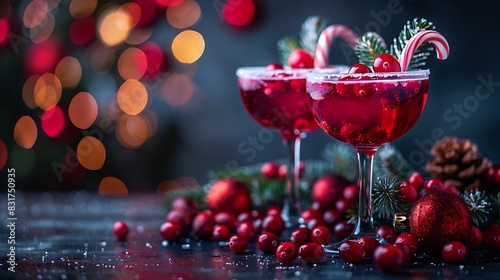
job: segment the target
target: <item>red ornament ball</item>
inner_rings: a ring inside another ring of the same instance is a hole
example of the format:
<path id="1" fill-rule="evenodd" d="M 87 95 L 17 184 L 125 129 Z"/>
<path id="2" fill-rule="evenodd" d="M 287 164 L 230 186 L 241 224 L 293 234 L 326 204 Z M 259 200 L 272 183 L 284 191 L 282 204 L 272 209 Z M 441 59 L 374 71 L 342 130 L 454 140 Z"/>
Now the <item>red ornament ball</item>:
<path id="1" fill-rule="evenodd" d="M 207 202 L 208 208 L 215 213 L 225 211 L 233 214 L 236 216 L 240 214 L 251 210 L 251 201 L 249 188 L 243 183 L 237 180 L 230 178 L 225 178 L 214 183 L 207 194 Z"/>
<path id="2" fill-rule="evenodd" d="M 410 226 L 412 235 L 419 241 L 419 246 L 425 251 L 431 254 L 439 254 L 441 249 L 445 243 L 452 241 L 466 242 L 469 238 L 472 225 L 472 220 L 470 212 L 465 203 L 460 197 L 448 192 L 437 191 L 426 194 L 415 203 L 410 214 Z"/>
<path id="3" fill-rule="evenodd" d="M 335 174 L 328 174 L 323 176 L 316 180 L 313 186 L 312 196 L 312 200 L 318 202 L 322 210 L 333 208 L 337 200 L 343 197 L 344 188 L 351 184 L 346 178 L 341 175 Z"/>

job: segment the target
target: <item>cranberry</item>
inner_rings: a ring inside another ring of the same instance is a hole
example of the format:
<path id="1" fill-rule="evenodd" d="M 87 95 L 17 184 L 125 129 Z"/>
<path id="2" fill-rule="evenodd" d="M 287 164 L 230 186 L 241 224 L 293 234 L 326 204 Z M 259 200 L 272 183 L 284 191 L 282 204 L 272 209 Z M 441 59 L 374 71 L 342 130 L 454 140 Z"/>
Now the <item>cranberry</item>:
<path id="1" fill-rule="evenodd" d="M 400 196 L 403 201 L 408 202 L 415 202 L 418 198 L 418 193 L 415 187 L 411 184 L 405 181 L 404 181 L 400 184 L 399 188 Z"/>
<path id="2" fill-rule="evenodd" d="M 335 202 L 335 207 L 338 211 L 338 212 L 342 214 L 346 212 L 348 209 L 352 208 L 353 204 L 353 202 L 345 198 L 341 198 Z"/>
<path id="3" fill-rule="evenodd" d="M 236 217 L 232 213 L 223 211 L 216 214 L 215 213 L 214 220 L 216 224 L 225 225 L 230 231 L 234 231 L 236 228 L 236 221 L 237 221 Z"/>
<path id="4" fill-rule="evenodd" d="M 352 141 L 358 141 L 362 132 L 362 127 L 359 125 L 347 122 L 342 127 L 340 131 L 340 133 L 344 138 L 349 140 Z"/>
<path id="5" fill-rule="evenodd" d="M 404 265 L 404 254 L 401 248 L 393 245 L 387 244 L 382 244 L 376 248 L 373 255 L 374 261 L 377 267 L 384 271 L 392 271 L 396 270 L 400 268 Z"/>
<path id="6" fill-rule="evenodd" d="M 341 220 L 341 214 L 335 209 L 328 209 L 324 211 L 323 215 L 323 219 L 330 228 Z"/>
<path id="7" fill-rule="evenodd" d="M 311 230 L 318 226 L 323 226 L 327 227 L 329 225 L 324 221 L 323 217 L 318 217 L 320 218 L 315 218 L 308 221 L 307 220 L 306 227 L 309 228 Z"/>
<path id="8" fill-rule="evenodd" d="M 348 97 L 352 95 L 353 94 L 352 90 L 353 84 L 348 82 L 343 82 L 346 81 L 350 81 L 357 80 L 353 77 L 348 75 L 349 76 L 344 76 L 340 78 L 339 79 L 337 84 L 336 82 L 336 90 L 339 95 Z"/>
<path id="9" fill-rule="evenodd" d="M 230 231 L 228 227 L 224 225 L 218 225 L 214 226 L 212 234 L 212 239 L 216 241 L 226 241 L 230 236 Z"/>
<path id="10" fill-rule="evenodd" d="M 374 90 L 371 84 L 369 83 L 357 83 L 353 85 L 353 91 L 356 96 L 365 98 L 369 98 L 373 95 L 374 91 Z M 361 77 L 361 80 L 372 80 L 368 77 Z"/>
<path id="11" fill-rule="evenodd" d="M 312 241 L 320 244 L 325 245 L 331 243 L 332 238 L 332 234 L 330 230 L 325 226 L 316 226 L 311 232 L 311 237 Z"/>
<path id="12" fill-rule="evenodd" d="M 490 167 L 489 167 L 485 173 L 485 179 L 486 183 L 490 186 L 496 186 L 500 184 L 500 165 L 494 165 Z"/>
<path id="13" fill-rule="evenodd" d="M 277 215 L 268 215 L 263 219 L 262 224 L 262 230 L 270 232 L 276 235 L 276 236 L 280 236 L 283 231 L 285 228 L 285 224 L 281 216 Z"/>
<path id="14" fill-rule="evenodd" d="M 114 223 L 113 228 L 113 232 L 116 237 L 120 240 L 125 240 L 126 236 L 127 237 L 129 230 L 127 225 L 122 221 L 118 221 Z"/>
<path id="15" fill-rule="evenodd" d="M 393 56 L 389 54 L 381 54 L 375 58 L 373 62 L 373 68 L 375 72 L 399 72 L 401 71 L 401 67 L 397 59 Z"/>
<path id="16" fill-rule="evenodd" d="M 306 223 L 310 220 L 315 219 L 319 219 L 323 217 L 321 210 L 309 208 L 309 209 L 304 210 L 301 214 L 301 217 L 304 221 Z"/>
<path id="17" fill-rule="evenodd" d="M 175 223 L 180 225 L 184 232 L 188 232 L 190 230 L 192 221 L 194 216 L 189 212 L 184 211 L 186 210 L 174 209 L 167 214 L 166 221 L 169 222 Z"/>
<path id="18" fill-rule="evenodd" d="M 304 244 L 298 248 L 298 255 L 299 255 L 301 259 L 309 263 L 319 263 L 322 259 L 324 256 L 324 249 L 320 244 L 313 242 L 308 243 Z"/>
<path id="19" fill-rule="evenodd" d="M 372 72 L 370 68 L 367 66 L 363 64 L 359 63 L 352 65 L 348 72 L 350 74 L 366 73 L 370 73 Z"/>
<path id="20" fill-rule="evenodd" d="M 276 250 L 278 246 L 278 238 L 273 233 L 269 232 L 262 232 L 264 233 L 260 234 L 257 240 L 257 245 L 260 250 L 265 253 L 275 253 Z"/>
<path id="21" fill-rule="evenodd" d="M 176 197 L 172 202 L 171 206 L 172 210 L 175 209 L 181 210 L 189 212 L 193 214 L 197 212 L 198 212 L 198 208 L 194 202 L 193 199 L 185 197 Z"/>
<path id="22" fill-rule="evenodd" d="M 500 249 L 500 226 L 496 224 L 492 224 L 494 225 L 489 226 L 484 230 L 483 235 L 484 244 L 485 244 L 487 249 L 495 251 L 499 251 Z"/>
<path id="23" fill-rule="evenodd" d="M 291 233 L 290 240 L 296 247 L 300 247 L 302 245 L 306 243 L 312 242 L 311 235 L 311 231 L 310 229 L 305 227 L 301 227 L 296 229 Z"/>
<path id="24" fill-rule="evenodd" d="M 376 247 L 380 245 L 380 243 L 376 238 L 369 236 L 364 236 L 360 238 L 358 242 L 363 248 L 365 252 L 365 256 L 370 257 L 374 256 L 373 255 L 373 253 Z"/>
<path id="25" fill-rule="evenodd" d="M 244 212 L 240 213 L 237 217 L 237 224 L 238 224 L 244 221 L 253 221 L 254 218 L 253 217 L 251 212 Z"/>
<path id="26" fill-rule="evenodd" d="M 175 223 L 167 222 L 166 222 L 162 224 L 160 228 L 160 232 L 163 238 L 168 241 L 173 242 L 177 241 L 181 236 L 182 234 L 182 230 L 181 226 Z"/>
<path id="27" fill-rule="evenodd" d="M 256 219 L 251 222 L 256 231 L 256 233 L 258 233 L 262 232 L 262 228 L 263 220 L 264 219 L 258 218 Z"/>
<path id="28" fill-rule="evenodd" d="M 268 65 L 264 68 L 267 70 L 272 70 L 281 69 L 285 69 L 282 67 L 284 66 L 279 63 L 272 63 Z"/>
<path id="29" fill-rule="evenodd" d="M 339 250 L 339 254 L 342 259 L 347 262 L 356 263 L 358 263 L 362 261 L 365 255 L 365 251 L 363 247 L 359 243 L 352 241 L 345 241 L 340 245 Z"/>
<path id="30" fill-rule="evenodd" d="M 211 211 L 207 210 L 206 210 L 199 212 L 194 218 L 192 224 L 192 229 L 193 233 L 201 239 L 206 239 L 206 240 L 210 239 L 213 231 L 213 226 L 214 228 L 215 224 L 214 216 Z"/>
<path id="31" fill-rule="evenodd" d="M 467 249 L 465 245 L 460 242 L 456 241 L 450 241 L 452 242 L 447 242 L 443 247 L 441 253 L 442 257 L 448 262 L 462 262 L 465 258 L 467 254 Z"/>
<path id="32" fill-rule="evenodd" d="M 340 239 L 342 239 L 346 237 L 352 233 L 354 229 L 354 224 L 351 224 L 346 221 L 348 220 L 342 220 L 334 226 L 334 230 L 333 231 L 334 235 Z"/>
<path id="33" fill-rule="evenodd" d="M 377 234 L 381 237 L 387 242 L 391 244 L 393 244 L 395 240 L 396 236 L 395 232 L 393 227 L 389 225 L 381 225 L 377 230 Z"/>
<path id="34" fill-rule="evenodd" d="M 398 247 L 402 250 L 404 258 L 404 261 L 405 263 L 410 261 L 413 257 L 414 253 L 413 253 L 408 245 L 404 243 L 396 243 L 398 244 L 394 244 L 394 246 Z"/>
<path id="35" fill-rule="evenodd" d="M 252 222 L 248 221 L 244 221 L 240 223 L 239 223 L 237 227 L 237 232 L 242 235 L 248 240 L 255 240 L 257 233 L 257 231 L 253 225 Z"/>
<path id="36" fill-rule="evenodd" d="M 355 185 L 356 184 L 352 184 L 347 186 L 346 186 L 343 191 L 343 197 L 348 200 L 354 203 L 358 201 L 359 193 L 359 186 Z"/>
<path id="37" fill-rule="evenodd" d="M 288 167 L 284 164 L 282 165 L 280 165 L 278 172 L 278 178 L 282 179 L 286 179 L 287 173 L 287 169 Z"/>
<path id="38" fill-rule="evenodd" d="M 269 206 L 266 212 L 266 215 L 281 215 L 281 212 L 283 210 L 279 207 L 275 205 L 271 205 L 273 206 Z"/>
<path id="39" fill-rule="evenodd" d="M 411 250 L 412 254 L 416 253 L 418 246 L 418 242 L 416 237 L 410 233 L 404 232 L 400 234 L 395 238 L 394 244 L 406 244 L 409 248 Z"/>
<path id="40" fill-rule="evenodd" d="M 408 183 L 409 183 L 415 187 L 417 191 L 418 192 L 423 189 L 425 181 L 425 179 L 423 175 L 421 173 L 417 172 L 412 172 L 408 178 Z"/>
<path id="41" fill-rule="evenodd" d="M 244 236 L 240 234 L 236 234 L 231 237 L 228 244 L 231 251 L 235 252 L 236 253 L 241 253 L 245 251 L 248 245 L 248 241 Z"/>
<path id="42" fill-rule="evenodd" d="M 289 264 L 295 260 L 298 254 L 298 249 L 293 243 L 286 241 L 284 242 L 283 242 L 277 247 L 276 252 L 275 254 L 279 262 L 283 264 Z"/>
<path id="43" fill-rule="evenodd" d="M 443 191 L 444 189 L 444 184 L 442 180 L 438 178 L 432 178 L 425 182 L 424 187 L 425 192 L 427 193 L 435 191 Z"/>
<path id="44" fill-rule="evenodd" d="M 272 162 L 267 162 L 262 165 L 260 170 L 262 175 L 265 177 L 270 178 L 277 178 L 279 174 L 279 169 L 280 167 L 281 166 L 276 163 Z"/>
<path id="45" fill-rule="evenodd" d="M 454 186 L 449 184 L 445 184 L 443 188 L 443 191 L 451 193 L 460 197 L 461 197 L 459 190 Z"/>
<path id="46" fill-rule="evenodd" d="M 314 60 L 310 53 L 307 51 L 303 49 L 294 49 L 290 54 L 288 58 L 288 63 L 291 68 L 313 68 L 314 66 Z"/>
<path id="47" fill-rule="evenodd" d="M 466 243 L 467 248 L 471 249 L 475 249 L 480 247 L 483 241 L 483 234 L 481 230 L 477 227 L 476 226 L 472 226 L 471 228 L 471 232 L 469 236 L 469 238 Z"/>

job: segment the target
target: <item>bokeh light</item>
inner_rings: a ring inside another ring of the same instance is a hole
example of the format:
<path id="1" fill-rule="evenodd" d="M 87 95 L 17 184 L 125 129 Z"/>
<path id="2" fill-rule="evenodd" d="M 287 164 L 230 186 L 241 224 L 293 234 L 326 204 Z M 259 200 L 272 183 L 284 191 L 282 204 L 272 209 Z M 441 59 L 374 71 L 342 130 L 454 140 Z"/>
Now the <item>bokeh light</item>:
<path id="1" fill-rule="evenodd" d="M 49 10 L 48 5 L 46 0 L 32 0 L 27 6 L 24 12 L 23 17 L 23 22 L 25 27 L 29 28 L 33 28 L 37 26 L 43 21 L 47 14 Z"/>
<path id="2" fill-rule="evenodd" d="M 116 124 L 116 128 L 115 132 L 118 140 L 124 147 L 133 149 L 141 147 L 147 139 L 149 134 L 147 120 L 141 115 L 123 115 Z"/>
<path id="3" fill-rule="evenodd" d="M 162 84 L 161 88 L 161 92 L 164 99 L 169 105 L 177 107 L 185 104 L 189 101 L 193 94 L 194 87 L 189 77 L 184 74 L 179 74 L 175 73 L 168 76 Z"/>
<path id="4" fill-rule="evenodd" d="M 62 86 L 60 81 L 57 76 L 51 73 L 45 73 L 38 79 L 35 85 L 33 94 L 34 96 L 34 100 L 38 107 L 45 110 L 56 105 L 61 98 L 62 90 Z"/>
<path id="5" fill-rule="evenodd" d="M 38 107 L 38 105 L 36 104 L 34 96 L 35 86 L 37 82 L 40 77 L 39 75 L 33 75 L 29 77 L 28 77 L 23 86 L 22 94 L 23 100 L 27 107 L 31 108 L 29 109 L 34 109 Z"/>
<path id="6" fill-rule="evenodd" d="M 41 75 L 47 72 L 53 72 L 59 60 L 60 56 L 60 49 L 57 43 L 51 40 L 47 40 L 42 43 L 31 45 L 26 53 L 24 61 L 25 63 L 25 68 L 28 75 L 37 74 Z"/>
<path id="7" fill-rule="evenodd" d="M 98 139 L 94 137 L 90 136 L 86 136 L 81 139 L 77 147 L 77 157 L 79 161 L 82 166 L 89 170 L 97 170 L 101 169 L 105 161 L 106 157 L 106 150 L 102 142 Z"/>
<path id="8" fill-rule="evenodd" d="M 51 36 L 54 30 L 55 24 L 55 18 L 52 14 L 47 14 L 47 15 L 44 19 L 41 24 L 34 28 L 30 28 L 30 37 L 33 43 L 38 44 L 45 41 L 46 40 Z"/>
<path id="9" fill-rule="evenodd" d="M 134 3 L 138 4 L 140 6 L 141 10 L 141 14 L 140 19 L 137 25 L 140 26 L 145 26 L 151 23 L 153 20 L 155 16 L 157 11 L 156 8 L 157 8 L 155 3 L 154 0 L 134 0 Z"/>
<path id="10" fill-rule="evenodd" d="M 147 69 L 147 58 L 143 51 L 137 48 L 131 47 L 125 50 L 121 55 L 118 60 L 117 68 L 121 77 L 125 80 L 132 79 L 139 79 L 143 77 Z"/>
<path id="11" fill-rule="evenodd" d="M 72 17 L 77 18 L 87 17 L 91 15 L 95 10 L 97 6 L 97 0 L 71 0 L 70 6 L 69 7 L 69 11 Z"/>
<path id="12" fill-rule="evenodd" d="M 58 78 L 63 88 L 67 88 L 71 89 L 77 86 L 81 79 L 82 71 L 80 63 L 75 57 L 71 56 L 66 56 L 57 65 L 55 70 L 55 74 Z"/>
<path id="13" fill-rule="evenodd" d="M 42 129 L 47 136 L 54 138 L 60 135 L 63 130 L 66 123 L 66 119 L 64 113 L 60 107 L 56 105 L 48 109 L 42 113 L 41 118 L 41 125 Z"/>
<path id="14" fill-rule="evenodd" d="M 174 39 L 172 43 L 172 52 L 175 58 L 182 63 L 186 63 L 188 64 L 196 62 L 200 58 L 204 51 L 205 47 L 205 43 L 202 35 L 195 31 L 191 30 L 187 30 L 178 34 Z"/>
<path id="15" fill-rule="evenodd" d="M 6 18 L 0 18 L 0 45 L 4 43 L 7 39 L 9 32 L 9 24 Z"/>
<path id="16" fill-rule="evenodd" d="M 86 92 L 78 92 L 72 99 L 69 105 L 68 112 L 69 118 L 73 125 L 78 128 L 82 129 L 86 129 L 90 127 L 95 121 L 97 117 L 98 113 L 98 106 L 96 101 L 92 95 Z"/>
<path id="17" fill-rule="evenodd" d="M 139 22 L 141 18 L 142 10 L 141 12 L 141 7 L 139 4 L 132 2 L 128 2 L 130 3 L 126 3 L 119 8 L 119 10 L 124 12 L 128 14 L 130 17 L 130 27 L 132 28 L 139 24 Z"/>
<path id="18" fill-rule="evenodd" d="M 96 21 L 94 17 L 88 16 L 89 17 L 79 18 L 75 19 L 71 24 L 69 32 L 69 37 L 75 45 L 83 45 L 89 43 L 95 36 L 96 25 Z"/>
<path id="19" fill-rule="evenodd" d="M 17 144 L 21 147 L 25 149 L 31 149 L 35 143 L 38 135 L 38 130 L 36 124 L 33 119 L 29 116 L 22 116 L 16 123 L 14 129 L 14 139 Z"/>
<path id="20" fill-rule="evenodd" d="M 183 3 L 185 1 L 183 0 L 154 0 L 159 6 L 168 7 L 177 6 Z"/>
<path id="21" fill-rule="evenodd" d="M 128 195 L 128 190 L 125 184 L 119 179 L 115 177 L 107 176 L 109 177 L 104 177 L 100 182 L 98 191 L 99 195 L 104 196 L 124 196 Z"/>
<path id="22" fill-rule="evenodd" d="M 0 170 L 2 170 L 5 166 L 7 162 L 8 158 L 8 151 L 6 145 L 2 139 L 0 139 Z"/>
<path id="23" fill-rule="evenodd" d="M 138 47 L 143 51 L 147 58 L 147 69 L 146 73 L 144 77 L 150 79 L 154 78 L 158 76 L 160 72 L 164 71 L 166 67 L 166 62 L 164 56 L 160 47 L 156 43 L 152 42 L 147 42 Z"/>
<path id="24" fill-rule="evenodd" d="M 91 68 L 98 74 L 103 74 L 109 71 L 111 67 L 113 67 L 116 58 L 114 50 L 103 45 L 99 44 L 95 44 L 91 49 L 91 56 L 90 60 Z"/>
<path id="25" fill-rule="evenodd" d="M 167 8 L 166 13 L 167 20 L 169 24 L 176 28 L 182 29 L 187 28 L 195 24 L 199 21 L 201 14 L 201 10 L 199 5 L 196 1 L 190 0 L 186 0 L 186 1 L 176 6 L 170 7 Z"/>
<path id="26" fill-rule="evenodd" d="M 255 3 L 251 0 L 228 0 L 224 5 L 222 10 L 222 14 L 225 20 L 230 24 L 234 26 L 243 26 L 249 24 L 255 15 Z"/>
<path id="27" fill-rule="evenodd" d="M 150 38 L 153 32 L 153 28 L 145 27 L 141 27 L 143 28 L 133 28 L 129 36 L 125 41 L 127 44 L 132 45 L 138 45 L 143 43 L 148 39 Z"/>
<path id="28" fill-rule="evenodd" d="M 167 180 L 163 181 L 158 185 L 157 189 L 157 193 L 166 193 L 172 191 L 183 189 L 184 190 L 191 188 L 196 188 L 200 187 L 199 183 L 198 182 L 195 178 L 187 176 L 183 176 L 181 177 L 176 178 L 173 180 Z"/>
<path id="29" fill-rule="evenodd" d="M 148 93 L 146 87 L 139 81 L 134 79 L 130 79 L 125 81 L 119 89 L 116 96 L 118 105 L 122 111 L 130 115 L 136 115 L 142 112 L 146 106 L 148 101 Z"/>
<path id="30" fill-rule="evenodd" d="M 111 47 L 116 46 L 124 42 L 128 36 L 132 27 L 132 20 L 130 15 L 126 11 L 122 10 L 117 10 L 113 7 L 108 9 L 104 12 L 100 16 L 97 22 L 97 28 L 99 37 L 104 44 Z"/>
<path id="31" fill-rule="evenodd" d="M 158 118 L 155 112 L 151 111 L 146 111 L 143 115 L 146 121 L 148 129 L 148 139 L 153 137 L 155 134 L 158 128 Z"/>

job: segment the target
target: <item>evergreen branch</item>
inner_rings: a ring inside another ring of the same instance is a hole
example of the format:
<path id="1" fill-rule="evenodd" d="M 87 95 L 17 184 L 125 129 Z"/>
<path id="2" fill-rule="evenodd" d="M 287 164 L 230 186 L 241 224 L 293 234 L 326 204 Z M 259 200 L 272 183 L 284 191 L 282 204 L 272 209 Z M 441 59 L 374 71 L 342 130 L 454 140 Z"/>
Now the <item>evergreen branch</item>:
<path id="1" fill-rule="evenodd" d="M 354 149 L 349 145 L 344 143 L 336 142 L 331 142 L 326 145 L 321 157 L 332 163 L 332 173 L 338 174 L 342 175 L 352 182 L 358 178 L 358 162 L 356 154 Z"/>
<path id="2" fill-rule="evenodd" d="M 403 156 L 392 144 L 387 144 L 380 147 L 375 155 L 374 160 L 374 170 L 375 178 L 384 178 L 392 176 L 397 176 L 399 180 L 406 180 L 409 176 L 413 170 L 413 169 L 406 159 Z"/>
<path id="3" fill-rule="evenodd" d="M 488 220 L 492 212 L 492 208 L 491 204 L 489 200 L 490 200 L 485 191 L 480 191 L 479 189 L 470 190 L 466 191 L 462 194 L 462 197 L 469 210 L 471 213 L 473 223 L 478 227 L 484 225 Z"/>
<path id="4" fill-rule="evenodd" d="M 373 217 L 384 220 L 388 220 L 392 219 L 395 213 L 400 212 L 405 212 L 410 210 L 412 204 L 404 202 L 401 198 L 401 193 L 399 187 L 402 181 L 396 176 L 391 176 L 376 182 L 373 187 Z"/>
<path id="5" fill-rule="evenodd" d="M 313 54 L 315 53 L 318 40 L 321 33 L 326 26 L 326 20 L 319 16 L 309 16 L 304 22 L 301 27 L 299 35 L 300 39 L 300 44 L 302 48 Z"/>
<path id="6" fill-rule="evenodd" d="M 365 64 L 366 66 L 371 67 L 373 63 L 374 58 L 383 53 L 388 53 L 384 45 L 386 45 L 381 38 L 372 32 L 368 32 L 358 38 L 356 47 L 355 52 L 359 60 L 359 63 Z"/>
<path id="7" fill-rule="evenodd" d="M 281 64 L 286 65 L 288 65 L 288 58 L 290 54 L 292 51 L 301 47 L 300 44 L 295 37 L 291 36 L 286 36 L 278 40 L 277 47 Z"/>

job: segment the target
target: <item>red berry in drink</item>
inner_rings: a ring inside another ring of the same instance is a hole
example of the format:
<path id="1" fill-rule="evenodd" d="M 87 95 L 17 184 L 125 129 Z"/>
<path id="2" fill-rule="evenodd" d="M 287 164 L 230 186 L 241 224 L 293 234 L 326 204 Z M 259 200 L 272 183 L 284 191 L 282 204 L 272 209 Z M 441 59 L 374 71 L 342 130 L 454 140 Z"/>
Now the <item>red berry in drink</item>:
<path id="1" fill-rule="evenodd" d="M 417 191 L 418 192 L 423 189 L 425 183 L 425 179 L 423 175 L 421 173 L 417 172 L 412 172 L 408 178 L 408 183 L 409 183 L 415 187 Z"/>
<path id="2" fill-rule="evenodd" d="M 441 252 L 443 259 L 444 259 L 448 262 L 462 262 L 465 258 L 467 254 L 467 250 L 465 245 L 463 243 L 456 241 L 450 241 L 452 242 L 447 242 L 443 247 Z"/>
<path id="3" fill-rule="evenodd" d="M 330 230 L 325 226 L 316 226 L 311 232 L 311 237 L 312 241 L 323 245 L 327 245 L 327 244 L 331 243 L 332 238 L 332 234 Z"/>
<path id="4" fill-rule="evenodd" d="M 333 234 L 338 238 L 341 239 L 345 238 L 353 232 L 354 228 L 354 224 L 351 224 L 346 221 L 348 220 L 343 220 L 339 222 L 334 226 Z"/>
<path id="5" fill-rule="evenodd" d="M 342 259 L 347 262 L 354 263 L 358 263 L 362 261 L 365 255 L 365 249 L 358 242 L 352 241 L 345 241 L 340 245 L 339 250 L 339 254 Z"/>
<path id="6" fill-rule="evenodd" d="M 471 232 L 469 236 L 469 238 L 465 244 L 468 249 L 475 249 L 480 247 L 483 241 L 483 234 L 481 230 L 477 227 L 476 226 L 472 226 L 471 228 Z"/>
<path id="7" fill-rule="evenodd" d="M 286 265 L 291 263 L 296 259 L 298 254 L 298 249 L 293 243 L 286 241 L 278 245 L 277 249 L 275 254 L 279 262 Z"/>
<path id="8" fill-rule="evenodd" d="M 182 227 L 179 225 L 174 223 L 168 222 L 166 222 L 161 225 L 160 229 L 160 233 L 163 238 L 168 241 L 173 242 L 177 241 L 182 235 Z"/>
<path id="9" fill-rule="evenodd" d="M 291 232 L 290 240 L 296 247 L 300 247 L 302 245 L 307 243 L 312 242 L 311 235 L 311 231 L 309 228 L 305 227 L 300 227 Z"/>
<path id="10" fill-rule="evenodd" d="M 285 224 L 283 220 L 280 215 L 267 215 L 262 221 L 262 230 L 265 231 L 270 232 L 279 237 L 285 228 Z"/>
<path id="11" fill-rule="evenodd" d="M 268 70 L 285 69 L 282 67 L 284 66 L 279 63 L 272 63 L 268 65 L 267 65 L 265 69 Z"/>
<path id="12" fill-rule="evenodd" d="M 116 237 L 120 240 L 125 240 L 128 234 L 129 230 L 127 225 L 122 221 L 118 221 L 114 223 L 113 228 L 113 232 Z"/>
<path id="13" fill-rule="evenodd" d="M 244 236 L 240 234 L 236 234 L 231 237 L 228 244 L 231 251 L 235 252 L 236 253 L 241 253 L 245 251 L 248 245 L 248 241 Z"/>
<path id="14" fill-rule="evenodd" d="M 250 241 L 255 240 L 255 239 L 257 235 L 257 231 L 251 221 L 244 221 L 240 223 L 239 223 L 237 227 L 237 230 L 238 234 L 243 235 L 246 239 Z"/>
<path id="15" fill-rule="evenodd" d="M 401 71 L 401 67 L 397 59 L 393 56 L 389 54 L 381 54 L 374 59 L 373 64 L 373 68 L 375 72 L 399 72 Z"/>
<path id="16" fill-rule="evenodd" d="M 436 191 L 444 191 L 444 184 L 442 180 L 438 178 L 432 178 L 425 182 L 424 187 L 425 192 L 428 193 Z"/>
<path id="17" fill-rule="evenodd" d="M 381 237 L 387 242 L 391 244 L 393 244 L 395 240 L 396 236 L 394 229 L 391 225 L 381 225 L 377 230 L 377 234 Z"/>
<path id="18" fill-rule="evenodd" d="M 290 54 L 288 58 L 288 63 L 291 68 L 313 68 L 314 66 L 314 60 L 311 54 L 307 51 L 303 49 L 294 49 Z"/>
<path id="19" fill-rule="evenodd" d="M 404 254 L 401 248 L 390 244 L 382 244 L 376 248 L 374 252 L 373 257 L 375 263 L 377 267 L 384 271 L 392 271 L 396 270 L 400 268 L 404 265 Z"/>
<path id="20" fill-rule="evenodd" d="M 358 242 L 363 248 L 365 252 L 365 256 L 368 257 L 372 257 L 373 255 L 373 253 L 376 247 L 380 245 L 380 243 L 376 238 L 369 236 L 362 236 L 358 241 Z"/>
<path id="21" fill-rule="evenodd" d="M 260 234 L 257 240 L 257 245 L 260 250 L 265 253 L 275 253 L 279 243 L 277 236 L 270 232 L 262 232 L 264 233 Z"/>
<path id="22" fill-rule="evenodd" d="M 232 213 L 223 211 L 216 214 L 215 214 L 214 218 L 215 224 L 224 225 L 232 232 L 233 231 L 236 229 L 237 222 L 237 218 Z"/>
<path id="23" fill-rule="evenodd" d="M 348 72 L 350 74 L 357 74 L 366 73 L 370 73 L 372 72 L 370 68 L 367 66 L 363 64 L 359 63 L 352 65 Z"/>
<path id="24" fill-rule="evenodd" d="M 394 245 L 401 244 L 406 244 L 409 248 L 413 255 L 416 252 L 418 248 L 418 242 L 416 237 L 410 233 L 404 232 L 397 236 L 394 242 Z"/>
<path id="25" fill-rule="evenodd" d="M 230 236 L 230 231 L 228 227 L 224 225 L 218 225 L 214 226 L 212 234 L 212 239 L 216 241 L 226 241 Z"/>
<path id="26" fill-rule="evenodd" d="M 303 244 L 303 245 L 299 247 L 298 252 L 299 257 L 303 260 L 309 263 L 318 263 L 323 259 L 324 255 L 324 248 L 319 244 L 314 242 L 310 242 L 310 243 Z"/>
<path id="27" fill-rule="evenodd" d="M 411 184 L 405 181 L 403 181 L 400 185 L 399 190 L 400 196 L 403 201 L 408 202 L 415 202 L 418 198 L 418 193 L 415 187 Z"/>
<path id="28" fill-rule="evenodd" d="M 358 201 L 359 195 L 359 186 L 355 185 L 356 184 L 352 184 L 347 186 L 346 186 L 343 191 L 343 197 L 348 200 L 354 203 Z"/>
<path id="29" fill-rule="evenodd" d="M 483 237 L 484 243 L 487 249 L 490 250 L 495 251 L 499 251 L 500 249 L 500 226 L 496 224 L 487 227 L 483 232 Z"/>
<path id="30" fill-rule="evenodd" d="M 279 171 L 280 165 L 276 164 L 278 163 L 271 162 L 267 162 L 262 165 L 260 170 L 262 175 L 268 178 L 277 178 L 279 175 Z"/>

